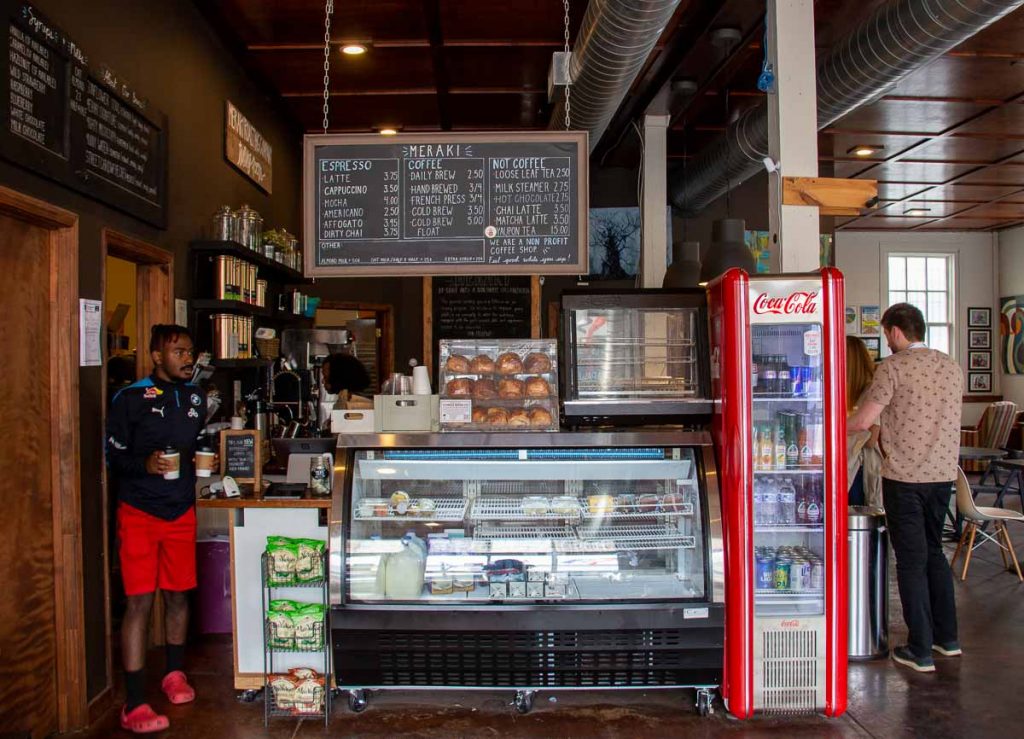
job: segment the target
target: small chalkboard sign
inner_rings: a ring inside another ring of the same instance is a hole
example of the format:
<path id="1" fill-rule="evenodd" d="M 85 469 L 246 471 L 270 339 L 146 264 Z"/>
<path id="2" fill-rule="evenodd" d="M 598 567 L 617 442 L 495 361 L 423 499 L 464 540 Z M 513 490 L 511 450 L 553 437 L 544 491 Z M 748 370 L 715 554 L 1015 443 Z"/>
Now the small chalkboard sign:
<path id="1" fill-rule="evenodd" d="M 237 483 L 251 483 L 257 491 L 260 490 L 261 478 L 261 445 L 260 432 L 256 430 L 225 430 L 221 432 L 220 444 L 221 476 L 231 476 Z"/>

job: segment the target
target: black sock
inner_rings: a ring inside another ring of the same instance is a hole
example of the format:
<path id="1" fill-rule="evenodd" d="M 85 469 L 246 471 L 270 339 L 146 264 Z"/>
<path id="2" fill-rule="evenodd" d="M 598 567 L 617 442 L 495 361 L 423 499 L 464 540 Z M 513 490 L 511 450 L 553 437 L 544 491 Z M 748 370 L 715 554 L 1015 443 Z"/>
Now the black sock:
<path id="1" fill-rule="evenodd" d="M 140 669 L 136 671 L 125 671 L 126 701 L 125 710 L 129 712 L 145 702 L 144 697 L 144 669 Z"/>
<path id="2" fill-rule="evenodd" d="M 183 671 L 185 644 L 178 645 L 166 643 L 166 673 L 170 673 L 176 671 Z"/>

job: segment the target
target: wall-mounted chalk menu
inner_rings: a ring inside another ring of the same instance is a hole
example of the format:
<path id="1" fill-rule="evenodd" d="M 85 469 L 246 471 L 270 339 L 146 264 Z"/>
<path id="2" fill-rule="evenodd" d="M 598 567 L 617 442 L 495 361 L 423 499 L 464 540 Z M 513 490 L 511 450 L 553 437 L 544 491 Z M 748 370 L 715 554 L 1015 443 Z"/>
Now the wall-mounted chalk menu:
<path id="1" fill-rule="evenodd" d="M 0 101 L 8 122 L 0 127 L 0 152 L 5 158 L 154 225 L 166 226 L 167 116 L 156 110 L 105 66 L 91 66 L 87 55 L 73 40 L 28 3 L 0 0 L 2 31 L 0 35 L 0 53 L 7 62 L 6 74 L 0 73 Z"/>
<path id="2" fill-rule="evenodd" d="M 582 132 L 469 133 L 465 134 L 406 135 L 383 139 L 378 136 L 306 136 L 304 146 L 305 271 L 307 276 L 486 274 L 577 274 L 587 272 L 587 135 Z"/>

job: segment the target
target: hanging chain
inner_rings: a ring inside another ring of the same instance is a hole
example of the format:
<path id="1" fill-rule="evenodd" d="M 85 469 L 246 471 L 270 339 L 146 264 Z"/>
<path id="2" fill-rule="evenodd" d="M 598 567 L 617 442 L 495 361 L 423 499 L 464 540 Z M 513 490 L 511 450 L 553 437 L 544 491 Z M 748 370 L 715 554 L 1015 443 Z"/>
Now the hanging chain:
<path id="1" fill-rule="evenodd" d="M 566 63 L 566 74 L 569 75 L 571 64 L 569 63 L 570 45 L 570 0 L 563 0 L 564 14 L 564 48 Z M 564 122 L 566 131 L 571 130 L 570 101 L 570 94 L 571 80 L 567 80 L 564 89 L 564 107 L 565 117 Z"/>
<path id="2" fill-rule="evenodd" d="M 323 83 L 324 87 L 323 94 L 323 132 L 327 135 L 329 124 L 329 108 L 330 80 L 329 76 L 330 68 L 330 33 L 331 19 L 334 9 L 334 0 L 326 0 L 324 29 L 324 59 L 323 68 L 324 72 Z"/>

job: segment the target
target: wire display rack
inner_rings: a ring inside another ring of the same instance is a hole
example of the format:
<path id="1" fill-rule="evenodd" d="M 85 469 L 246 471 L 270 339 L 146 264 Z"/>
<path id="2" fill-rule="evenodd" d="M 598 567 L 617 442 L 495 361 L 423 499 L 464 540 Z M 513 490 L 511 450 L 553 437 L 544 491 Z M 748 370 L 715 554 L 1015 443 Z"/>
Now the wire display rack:
<path id="1" fill-rule="evenodd" d="M 572 540 L 576 538 L 576 532 L 570 526 L 534 526 L 512 525 L 485 525 L 478 528 L 476 532 L 476 538 L 494 540 L 492 539 L 559 540 Z"/>
<path id="2" fill-rule="evenodd" d="M 581 507 L 578 500 L 574 500 L 570 503 L 568 498 L 561 500 L 554 498 L 547 499 L 547 509 L 544 513 L 529 510 L 530 501 L 523 498 L 489 497 L 478 498 L 474 503 L 471 513 L 471 519 L 475 521 L 543 521 L 578 520 L 581 515 Z"/>
<path id="3" fill-rule="evenodd" d="M 399 514 L 395 506 L 388 504 L 387 515 L 382 516 L 357 514 L 353 517 L 353 521 L 368 522 L 382 522 L 395 521 L 407 523 L 419 521 L 428 522 L 461 522 L 465 519 L 466 503 L 464 498 L 432 498 L 435 504 L 435 509 L 430 513 L 425 515 L 421 512 L 410 512 Z"/>
<path id="4" fill-rule="evenodd" d="M 584 540 L 597 541 L 612 541 L 617 549 L 636 551 L 644 551 L 674 548 L 696 548 L 696 537 L 683 534 L 671 526 L 647 525 L 612 525 L 588 533 Z"/>
<path id="5" fill-rule="evenodd" d="M 266 551 L 261 556 L 264 665 L 264 724 L 269 725 L 270 718 L 323 718 L 325 728 L 329 721 L 331 702 L 330 650 L 329 646 L 330 622 L 330 609 L 328 596 L 327 553 L 324 549 L 311 569 L 307 571 L 320 576 L 299 581 L 295 578 L 288 579 L 274 569 Z M 277 590 L 302 588 L 307 591 L 318 590 L 324 610 L 323 619 L 290 623 L 290 619 L 270 620 L 269 607 Z M 278 673 L 280 666 L 278 656 L 291 653 L 322 654 L 322 669 L 316 677 L 294 678 Z M 290 690 L 286 682 L 294 685 Z"/>
<path id="6" fill-rule="evenodd" d="M 694 515 L 694 507 L 692 503 L 683 503 L 673 510 L 666 510 L 657 504 L 649 506 L 635 505 L 632 510 L 616 510 L 609 512 L 595 512 L 586 507 L 583 511 L 583 518 L 588 521 L 623 521 L 646 520 L 657 518 L 670 518 Z"/>

